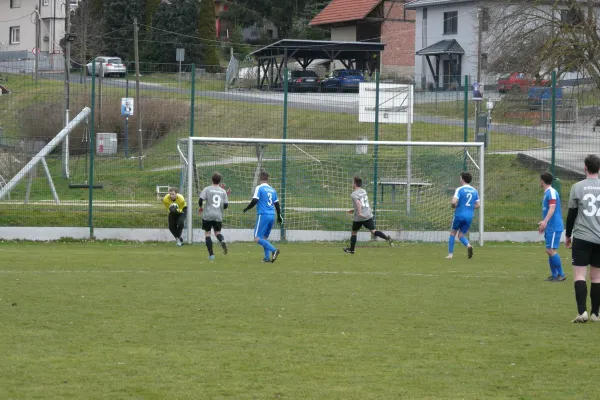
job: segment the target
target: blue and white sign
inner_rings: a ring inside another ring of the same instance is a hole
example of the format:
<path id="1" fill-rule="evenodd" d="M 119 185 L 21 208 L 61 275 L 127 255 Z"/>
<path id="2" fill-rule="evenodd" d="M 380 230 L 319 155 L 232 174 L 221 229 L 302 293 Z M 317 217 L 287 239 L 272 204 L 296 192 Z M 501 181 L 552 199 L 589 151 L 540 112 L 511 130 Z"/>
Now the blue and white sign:
<path id="1" fill-rule="evenodd" d="M 122 98 L 121 103 L 121 115 L 126 117 L 135 115 L 134 114 L 134 98 Z"/>

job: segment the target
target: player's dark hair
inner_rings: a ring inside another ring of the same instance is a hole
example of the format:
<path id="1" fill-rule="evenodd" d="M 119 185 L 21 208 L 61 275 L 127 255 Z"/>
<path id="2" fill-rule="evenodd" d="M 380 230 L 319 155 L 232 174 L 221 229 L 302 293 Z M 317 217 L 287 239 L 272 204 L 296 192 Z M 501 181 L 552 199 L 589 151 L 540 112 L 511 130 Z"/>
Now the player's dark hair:
<path id="1" fill-rule="evenodd" d="M 354 184 L 358 187 L 362 187 L 362 179 L 360 177 L 356 176 L 353 178 Z"/>
<path id="2" fill-rule="evenodd" d="M 461 172 L 461 177 L 464 182 L 468 184 L 471 183 L 472 179 L 472 177 L 471 173 L 467 172 Z"/>
<path id="3" fill-rule="evenodd" d="M 552 184 L 554 178 L 552 174 L 549 172 L 543 172 L 542 174 L 541 172 L 540 178 L 545 184 L 550 185 Z"/>
<path id="4" fill-rule="evenodd" d="M 591 154 L 586 157 L 584 161 L 587 171 L 591 174 L 596 174 L 599 172 L 600 168 L 600 159 L 597 155 Z"/>
<path id="5" fill-rule="evenodd" d="M 174 187 L 170 187 L 168 191 L 169 192 L 173 192 L 178 193 L 178 189 Z"/>
<path id="6" fill-rule="evenodd" d="M 265 182 L 268 181 L 269 175 L 266 171 L 262 170 L 259 175 L 259 178 L 261 182 Z"/>
<path id="7" fill-rule="evenodd" d="M 212 180 L 213 184 L 219 184 L 221 182 L 222 176 L 220 173 L 216 172 L 212 175 Z"/>

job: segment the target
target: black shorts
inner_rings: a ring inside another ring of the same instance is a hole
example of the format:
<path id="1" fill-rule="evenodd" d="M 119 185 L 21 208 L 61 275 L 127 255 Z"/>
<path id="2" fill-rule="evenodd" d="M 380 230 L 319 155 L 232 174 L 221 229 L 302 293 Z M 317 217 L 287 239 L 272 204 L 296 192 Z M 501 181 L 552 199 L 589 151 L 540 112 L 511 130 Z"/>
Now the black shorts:
<path id="1" fill-rule="evenodd" d="M 363 226 L 370 231 L 375 229 L 375 225 L 372 217 L 370 219 L 363 221 L 354 221 L 352 227 L 352 231 L 358 231 Z"/>
<path id="2" fill-rule="evenodd" d="M 593 267 L 600 268 L 600 244 L 587 241 L 579 239 L 573 238 L 572 247 L 572 266 L 587 266 L 589 265 Z"/>
<path id="3" fill-rule="evenodd" d="M 222 222 L 220 221 L 208 221 L 203 219 L 202 222 L 202 229 L 206 232 L 210 232 L 212 228 L 215 232 L 220 232 L 222 227 Z"/>

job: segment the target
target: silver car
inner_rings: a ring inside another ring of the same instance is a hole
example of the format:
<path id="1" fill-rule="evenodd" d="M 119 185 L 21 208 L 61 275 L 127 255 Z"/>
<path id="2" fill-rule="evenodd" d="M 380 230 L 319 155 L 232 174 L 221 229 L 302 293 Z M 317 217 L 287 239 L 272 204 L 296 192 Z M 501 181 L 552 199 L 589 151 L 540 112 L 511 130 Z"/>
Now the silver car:
<path id="1" fill-rule="evenodd" d="M 92 74 L 93 63 L 95 62 L 95 74 L 98 75 L 100 74 L 100 70 L 102 69 L 102 77 L 111 76 L 117 76 L 124 77 L 126 73 L 126 67 L 120 58 L 116 57 L 98 56 L 100 57 L 96 57 L 94 61 L 86 64 L 86 70 L 88 75 Z"/>

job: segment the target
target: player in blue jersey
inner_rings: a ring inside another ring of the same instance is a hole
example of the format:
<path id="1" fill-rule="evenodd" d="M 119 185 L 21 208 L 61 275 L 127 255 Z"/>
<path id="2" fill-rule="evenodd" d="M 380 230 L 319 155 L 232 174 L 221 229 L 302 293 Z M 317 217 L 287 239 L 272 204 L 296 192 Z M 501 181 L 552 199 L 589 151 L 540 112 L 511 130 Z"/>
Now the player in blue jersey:
<path id="1" fill-rule="evenodd" d="M 280 206 L 276 191 L 268 183 L 269 174 L 264 170 L 260 172 L 259 177 L 261 184 L 256 187 L 253 198 L 247 207 L 243 211 L 244 213 L 251 209 L 257 204 L 257 216 L 254 231 L 254 241 L 264 248 L 264 255 L 263 262 L 269 262 L 274 263 L 280 254 L 280 250 L 273 247 L 267 239 L 269 236 L 275 221 L 275 214 L 277 214 L 277 222 L 281 224 L 283 221 L 281 214 Z"/>
<path id="2" fill-rule="evenodd" d="M 540 186 L 544 191 L 544 195 L 542 203 L 542 221 L 538 223 L 538 233 L 544 234 L 546 245 L 546 252 L 549 258 L 549 263 L 551 274 L 546 280 L 552 282 L 565 281 L 565 275 L 563 271 L 561 259 L 556 250 L 559 246 L 562 233 L 564 229 L 561 207 L 560 197 L 557 191 L 551 187 L 554 177 L 550 172 L 543 172 L 540 176 Z"/>
<path id="3" fill-rule="evenodd" d="M 469 260 L 473 255 L 473 247 L 465 236 L 470 228 L 474 214 L 474 210 L 480 206 L 479 196 L 477 190 L 471 186 L 472 176 L 469 172 L 461 172 L 460 179 L 461 186 L 457 188 L 451 201 L 451 205 L 455 210 L 450 233 L 448 248 L 449 253 L 446 259 L 452 259 L 454 250 L 455 238 L 458 238 L 461 243 L 467 247 Z"/>

